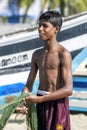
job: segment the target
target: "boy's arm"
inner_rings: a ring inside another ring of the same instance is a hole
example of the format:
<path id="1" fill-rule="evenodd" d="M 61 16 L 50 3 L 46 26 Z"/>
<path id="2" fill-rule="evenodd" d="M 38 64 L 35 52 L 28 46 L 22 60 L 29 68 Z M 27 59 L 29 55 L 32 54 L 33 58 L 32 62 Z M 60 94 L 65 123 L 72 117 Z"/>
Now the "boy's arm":
<path id="1" fill-rule="evenodd" d="M 28 77 L 27 82 L 23 90 L 22 89 L 22 93 L 25 92 L 26 93 L 27 92 L 28 93 L 32 91 L 32 87 L 37 73 L 38 68 L 37 68 L 35 60 L 35 54 L 33 54 L 31 64 L 31 69 Z M 28 108 L 23 104 L 25 103 L 21 104 L 19 104 L 21 105 L 17 107 L 16 110 L 18 112 L 25 114 L 28 112 Z M 25 99 L 23 99 L 24 101 L 22 102 L 25 102 Z"/>
<path id="2" fill-rule="evenodd" d="M 25 86 L 22 92 L 31 92 L 32 90 L 33 84 L 35 80 L 38 69 L 36 62 L 36 53 L 34 53 L 32 57 L 31 63 L 31 67 L 29 75 Z"/>

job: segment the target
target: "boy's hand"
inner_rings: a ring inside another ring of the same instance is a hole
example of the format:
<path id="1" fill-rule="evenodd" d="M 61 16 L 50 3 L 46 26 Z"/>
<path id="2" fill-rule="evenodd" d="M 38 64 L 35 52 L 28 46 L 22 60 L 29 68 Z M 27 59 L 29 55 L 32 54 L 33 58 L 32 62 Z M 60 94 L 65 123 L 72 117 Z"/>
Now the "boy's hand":
<path id="1" fill-rule="evenodd" d="M 16 108 L 16 111 L 20 113 L 25 114 L 28 112 L 28 108 L 24 105 L 22 104 Z"/>
<path id="2" fill-rule="evenodd" d="M 24 101 L 25 101 L 26 104 L 31 103 L 39 103 L 43 102 L 43 96 L 38 96 L 33 94 L 31 95 L 26 97 Z"/>

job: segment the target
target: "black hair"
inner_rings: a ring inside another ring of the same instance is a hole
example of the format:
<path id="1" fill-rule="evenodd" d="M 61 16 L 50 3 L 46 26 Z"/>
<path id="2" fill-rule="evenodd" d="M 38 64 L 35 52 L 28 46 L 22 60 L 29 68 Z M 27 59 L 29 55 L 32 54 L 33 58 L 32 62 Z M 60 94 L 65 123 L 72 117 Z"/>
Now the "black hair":
<path id="1" fill-rule="evenodd" d="M 45 21 L 46 23 L 46 21 L 52 23 L 54 27 L 55 26 L 59 26 L 61 29 L 62 23 L 62 18 L 61 14 L 57 11 L 49 10 L 51 11 L 47 11 L 42 14 L 39 19 L 39 22 L 41 22 Z"/>

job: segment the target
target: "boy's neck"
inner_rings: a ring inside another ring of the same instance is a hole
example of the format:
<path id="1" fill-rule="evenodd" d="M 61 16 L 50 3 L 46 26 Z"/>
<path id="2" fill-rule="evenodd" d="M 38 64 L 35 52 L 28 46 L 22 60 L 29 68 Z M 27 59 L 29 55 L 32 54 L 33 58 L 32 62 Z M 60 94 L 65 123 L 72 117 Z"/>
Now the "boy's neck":
<path id="1" fill-rule="evenodd" d="M 56 41 L 52 42 L 46 42 L 44 46 L 45 48 L 45 50 L 50 51 L 56 50 L 58 47 L 58 42 Z"/>

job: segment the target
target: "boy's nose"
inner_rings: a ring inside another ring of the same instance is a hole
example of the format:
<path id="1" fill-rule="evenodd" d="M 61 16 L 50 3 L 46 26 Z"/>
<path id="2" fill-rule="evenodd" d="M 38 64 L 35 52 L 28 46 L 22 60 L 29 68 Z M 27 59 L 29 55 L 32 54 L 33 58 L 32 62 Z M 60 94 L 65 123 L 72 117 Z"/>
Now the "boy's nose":
<path id="1" fill-rule="evenodd" d="M 42 29 L 43 31 L 43 26 L 40 26 L 38 29 L 41 31 Z"/>

